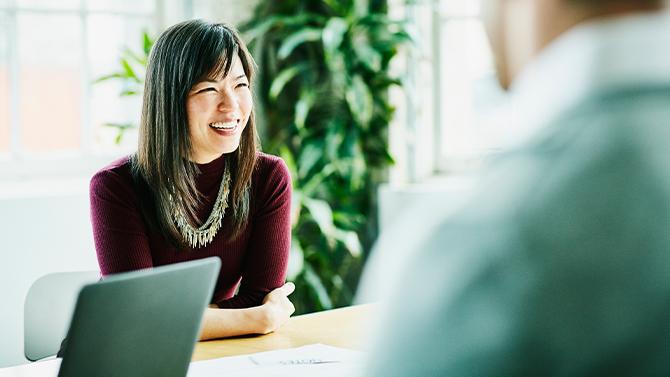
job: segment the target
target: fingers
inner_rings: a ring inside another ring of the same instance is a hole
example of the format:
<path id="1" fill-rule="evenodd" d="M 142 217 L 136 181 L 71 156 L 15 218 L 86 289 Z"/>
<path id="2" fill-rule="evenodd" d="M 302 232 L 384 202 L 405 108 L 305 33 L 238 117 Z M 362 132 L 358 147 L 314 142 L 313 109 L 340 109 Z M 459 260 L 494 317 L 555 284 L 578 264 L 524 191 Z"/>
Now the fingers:
<path id="1" fill-rule="evenodd" d="M 287 282 L 282 286 L 273 290 L 267 294 L 263 300 L 263 304 L 269 301 L 276 300 L 280 300 L 282 296 L 285 299 L 289 295 L 295 291 L 295 285 L 291 282 Z"/>
<path id="2" fill-rule="evenodd" d="M 281 288 L 284 294 L 287 296 L 293 293 L 295 289 L 295 284 L 292 282 L 288 282 L 281 287 Z"/>
<path id="3" fill-rule="evenodd" d="M 284 325 L 295 311 L 295 307 L 287 296 L 293 292 L 295 288 L 294 283 L 288 283 L 272 291 L 266 296 L 261 307 L 262 316 L 260 328 L 262 329 L 260 333 L 265 334 L 272 332 Z"/>
<path id="4" fill-rule="evenodd" d="M 275 289 L 269 293 L 269 295 L 276 296 L 278 295 L 287 296 L 294 292 L 295 288 L 295 284 L 291 282 L 287 282 L 282 286 L 278 288 Z"/>

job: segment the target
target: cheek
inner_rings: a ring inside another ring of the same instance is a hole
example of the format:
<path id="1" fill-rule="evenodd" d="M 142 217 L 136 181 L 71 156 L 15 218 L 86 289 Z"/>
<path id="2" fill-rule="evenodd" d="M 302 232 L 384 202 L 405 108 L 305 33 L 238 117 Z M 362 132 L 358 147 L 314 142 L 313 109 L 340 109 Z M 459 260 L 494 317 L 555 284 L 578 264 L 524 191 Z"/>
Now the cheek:
<path id="1" fill-rule="evenodd" d="M 193 136 L 193 130 L 195 126 L 196 121 L 195 114 L 197 114 L 197 110 L 195 108 L 194 101 L 190 99 L 186 101 L 186 113 L 189 133 Z"/>
<path id="2" fill-rule="evenodd" d="M 197 119 L 199 113 L 201 113 L 201 109 L 200 111 L 201 106 L 198 101 L 194 99 L 191 99 L 186 102 L 186 107 L 187 117 L 189 122 L 189 126 L 191 126 L 191 123 Z"/>
<path id="3" fill-rule="evenodd" d="M 252 95 L 250 90 L 247 90 L 240 96 L 239 101 L 239 106 L 242 113 L 244 119 L 248 119 L 250 115 L 253 108 L 253 104 Z"/>
<path id="4" fill-rule="evenodd" d="M 190 122 L 192 120 L 197 120 L 201 118 L 207 114 L 211 109 L 213 105 L 209 103 L 212 102 L 209 98 L 202 96 L 200 98 L 194 99 L 187 101 L 186 106 L 187 116 Z"/>
<path id="5" fill-rule="evenodd" d="M 204 104 L 202 99 L 190 99 L 186 101 L 186 106 L 188 129 L 191 139 L 194 140 L 198 139 L 198 135 L 202 134 L 202 128 L 201 126 L 204 114 L 206 114 Z"/>

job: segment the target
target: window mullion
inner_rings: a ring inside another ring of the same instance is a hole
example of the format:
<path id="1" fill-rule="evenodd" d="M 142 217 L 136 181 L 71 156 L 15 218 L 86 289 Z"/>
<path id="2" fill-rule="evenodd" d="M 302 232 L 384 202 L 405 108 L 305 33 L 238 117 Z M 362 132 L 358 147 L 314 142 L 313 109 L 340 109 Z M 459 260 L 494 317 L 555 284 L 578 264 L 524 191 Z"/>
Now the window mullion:
<path id="1" fill-rule="evenodd" d="M 81 25 L 82 40 L 81 59 L 81 90 L 82 94 L 81 99 L 81 115 L 80 119 L 81 125 L 81 140 L 80 145 L 81 151 L 85 154 L 91 153 L 92 145 L 92 130 L 90 108 L 90 69 L 88 61 L 88 32 L 87 15 L 85 1 L 81 0 L 79 13 Z"/>
<path id="2" fill-rule="evenodd" d="M 412 137 L 406 138 L 407 177 L 408 182 L 416 182 L 417 178 L 417 169 L 416 142 L 417 128 L 416 103 L 414 95 L 405 95 L 406 100 L 405 105 L 407 109 L 406 114 L 406 133 Z M 406 74 L 407 86 L 413 90 L 416 86 L 417 69 L 416 65 L 406 63 Z M 412 25 L 416 24 L 415 4 L 408 3 L 404 5 L 406 18 Z M 417 61 L 417 53 L 411 49 L 407 53 L 407 61 Z"/>
<path id="3" fill-rule="evenodd" d="M 440 7 L 441 0 L 433 0 L 432 5 L 431 19 L 432 39 L 432 79 L 433 85 L 432 89 L 433 111 L 433 130 L 432 134 L 433 146 L 433 162 L 432 171 L 437 174 L 439 163 L 443 150 L 442 142 L 443 138 L 442 127 L 443 127 L 442 110 L 442 50 L 441 46 L 442 36 L 442 27 Z"/>
<path id="4" fill-rule="evenodd" d="M 10 7 L 8 11 L 8 55 L 10 98 L 10 146 L 9 150 L 10 158 L 14 160 L 22 159 L 23 155 L 22 137 L 20 113 L 20 102 L 19 67 L 17 21 L 17 12 L 15 7 Z"/>

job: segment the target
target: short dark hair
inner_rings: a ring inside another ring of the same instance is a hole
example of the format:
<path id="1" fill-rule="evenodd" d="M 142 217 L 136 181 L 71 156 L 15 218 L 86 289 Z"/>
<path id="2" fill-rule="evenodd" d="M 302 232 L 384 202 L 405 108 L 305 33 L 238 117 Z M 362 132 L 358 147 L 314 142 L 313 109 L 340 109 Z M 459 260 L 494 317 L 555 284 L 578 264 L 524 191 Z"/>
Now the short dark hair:
<path id="1" fill-rule="evenodd" d="M 198 228 L 197 208 L 202 199 L 196 188 L 195 179 L 199 172 L 196 164 L 188 160 L 191 150 L 186 103 L 188 93 L 195 84 L 207 77 L 224 77 L 228 74 L 235 56 L 239 57 L 251 87 L 253 80 L 255 63 L 237 32 L 231 27 L 222 23 L 212 23 L 201 20 L 190 20 L 173 25 L 161 34 L 152 48 L 147 66 L 141 119 L 140 124 L 138 149 L 132 161 L 134 176 L 147 186 L 147 192 L 151 197 L 151 206 L 144 211 L 149 224 L 155 226 L 172 244 L 185 246 L 171 214 L 173 205 L 190 219 L 194 227 Z M 249 192 L 258 143 L 253 110 L 241 137 L 240 146 L 227 157 L 227 164 L 231 163 L 231 200 L 236 233 L 246 223 L 249 212 Z"/>

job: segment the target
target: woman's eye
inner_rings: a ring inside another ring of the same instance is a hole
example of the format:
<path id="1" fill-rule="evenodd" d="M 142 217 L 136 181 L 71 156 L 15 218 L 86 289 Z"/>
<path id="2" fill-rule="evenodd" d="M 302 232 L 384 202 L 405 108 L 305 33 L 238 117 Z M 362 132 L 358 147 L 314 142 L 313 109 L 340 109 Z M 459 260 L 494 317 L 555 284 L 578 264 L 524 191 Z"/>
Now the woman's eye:
<path id="1" fill-rule="evenodd" d="M 208 88 L 204 88 L 198 91 L 197 93 L 202 93 L 207 92 L 216 91 L 216 89 L 211 87 L 206 87 Z"/>
<path id="2" fill-rule="evenodd" d="M 248 83 L 242 82 L 243 83 L 238 83 L 237 87 L 239 88 L 240 87 L 247 87 L 249 86 Z"/>

